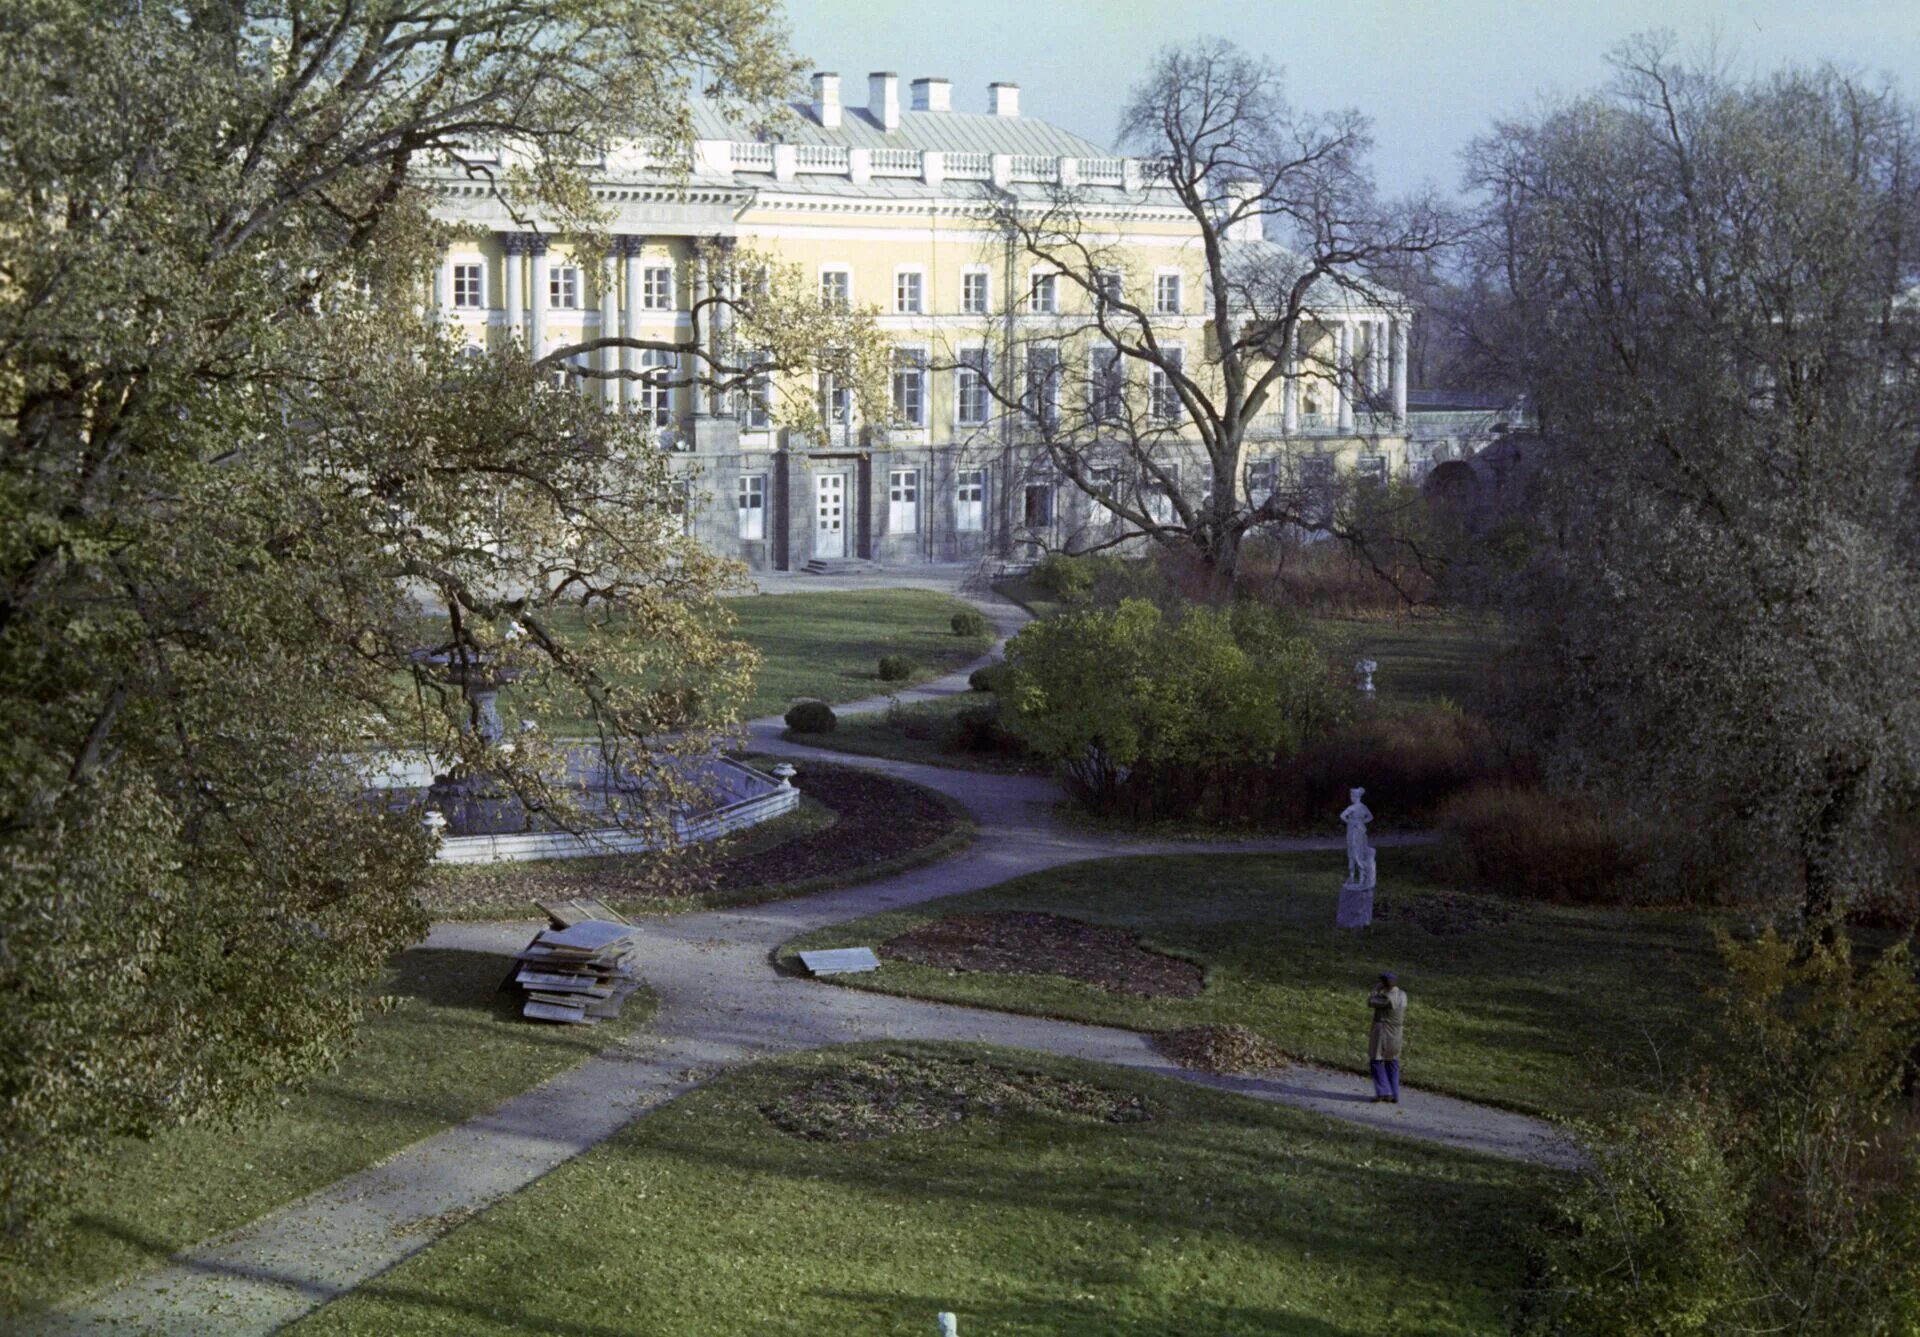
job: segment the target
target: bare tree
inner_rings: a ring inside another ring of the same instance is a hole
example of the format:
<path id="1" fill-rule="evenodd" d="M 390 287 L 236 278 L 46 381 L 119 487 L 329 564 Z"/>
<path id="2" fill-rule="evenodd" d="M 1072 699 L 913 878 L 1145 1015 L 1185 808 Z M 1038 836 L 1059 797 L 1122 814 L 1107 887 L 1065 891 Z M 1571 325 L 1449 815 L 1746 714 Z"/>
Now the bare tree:
<path id="1" fill-rule="evenodd" d="M 1305 114 L 1288 103 L 1278 68 L 1216 39 L 1160 53 L 1121 120 L 1123 145 L 1150 162 L 1137 199 L 1176 206 L 1196 240 L 1183 260 L 1196 283 L 1168 310 L 1165 291 L 1089 188 L 1062 183 L 1041 203 L 996 191 L 991 208 L 1004 246 L 1003 311 L 983 334 L 996 350 L 946 363 L 972 376 L 999 411 L 996 423 L 1038 445 L 1037 454 L 1112 521 L 1080 542 L 1089 547 L 1138 535 L 1197 553 L 1220 588 L 1231 584 L 1245 535 L 1260 525 L 1289 523 L 1358 540 L 1337 518 L 1342 513 L 1292 469 L 1251 490 L 1246 473 L 1256 424 L 1279 427 L 1285 397 L 1350 394 L 1363 409 L 1385 409 L 1383 377 L 1370 379 L 1380 397 L 1369 401 L 1362 359 L 1383 367 L 1384 347 L 1363 348 L 1334 335 L 1343 315 L 1356 309 L 1405 311 L 1377 276 L 1390 263 L 1431 252 L 1448 241 L 1449 218 L 1430 196 L 1391 206 L 1377 199 L 1365 162 L 1371 143 L 1367 121 L 1356 112 Z"/>

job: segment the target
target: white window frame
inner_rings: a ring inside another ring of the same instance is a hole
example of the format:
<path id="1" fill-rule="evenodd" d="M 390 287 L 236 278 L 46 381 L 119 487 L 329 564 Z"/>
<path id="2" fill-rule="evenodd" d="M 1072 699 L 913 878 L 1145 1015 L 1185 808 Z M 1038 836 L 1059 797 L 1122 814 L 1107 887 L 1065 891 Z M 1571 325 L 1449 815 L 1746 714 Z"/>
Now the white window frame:
<path id="1" fill-rule="evenodd" d="M 928 349 L 923 345 L 897 345 L 894 350 L 889 382 L 890 404 L 894 426 L 909 429 L 920 429 L 926 427 L 929 420 L 928 365 Z M 904 374 L 914 377 L 916 403 L 910 416 L 901 414 L 901 378 Z"/>
<path id="2" fill-rule="evenodd" d="M 895 314 L 908 315 L 925 314 L 928 308 L 927 293 L 927 274 L 924 265 L 896 266 L 894 273 L 894 287 L 893 310 Z M 912 281 L 911 305 L 907 304 L 909 280 Z"/>
<path id="3" fill-rule="evenodd" d="M 1110 267 L 1095 270 L 1095 290 L 1099 298 L 1110 304 L 1125 301 L 1125 275 L 1121 269 Z"/>
<path id="4" fill-rule="evenodd" d="M 486 310 L 486 263 L 479 259 L 461 259 L 451 262 L 450 286 L 453 308 L 457 310 Z M 463 271 L 469 271 L 472 282 L 471 301 L 462 301 L 462 285 Z"/>
<path id="5" fill-rule="evenodd" d="M 918 498 L 920 487 L 920 471 L 916 469 L 895 469 L 889 471 L 887 529 L 887 534 L 910 534 L 919 532 Z"/>
<path id="6" fill-rule="evenodd" d="M 1059 313 L 1059 270 L 1045 268 L 1036 268 L 1028 271 L 1026 309 L 1031 314 L 1055 315 Z M 1044 304 L 1042 300 L 1042 291 L 1046 294 Z"/>
<path id="7" fill-rule="evenodd" d="M 571 264 L 555 264 L 548 269 L 548 307 L 553 310 L 581 310 L 582 286 L 582 272 L 579 266 Z"/>
<path id="8" fill-rule="evenodd" d="M 958 351 L 959 364 L 955 369 L 954 391 L 955 395 L 954 409 L 956 427 L 977 427 L 986 425 L 992 415 L 992 400 L 990 392 L 989 369 L 985 366 L 977 368 L 966 365 L 970 356 L 977 354 L 982 364 L 986 364 L 988 357 L 987 346 L 983 344 L 963 345 Z M 968 390 L 969 378 L 977 379 L 978 406 L 982 412 L 976 417 L 967 416 L 971 397 Z"/>
<path id="9" fill-rule="evenodd" d="M 962 270 L 960 308 L 963 314 L 987 314 L 991 312 L 992 292 L 992 279 L 991 270 L 984 266 L 969 266 Z M 975 305 L 970 287 L 976 280 L 978 284 L 978 301 Z"/>
<path id="10" fill-rule="evenodd" d="M 1128 389 L 1124 354 L 1114 346 L 1096 343 L 1088 352 L 1088 416 L 1095 424 L 1121 420 L 1126 417 L 1126 398 Z M 1100 363 L 1103 358 L 1111 358 L 1116 381 L 1112 391 L 1112 400 L 1110 405 L 1102 393 L 1103 388 Z"/>
<path id="11" fill-rule="evenodd" d="M 1177 423 L 1185 416 L 1185 409 L 1172 376 L 1161 366 L 1149 365 L 1149 413 L 1153 420 L 1163 423 Z M 1164 356 L 1184 369 L 1184 345 L 1170 345 L 1161 350 Z"/>
<path id="12" fill-rule="evenodd" d="M 1184 315 L 1184 277 L 1181 271 L 1173 269 L 1156 270 L 1154 311 L 1155 315 Z M 1172 303 L 1168 305 L 1166 287 L 1170 281 L 1172 286 Z"/>
<path id="13" fill-rule="evenodd" d="M 957 470 L 955 477 L 955 530 L 960 533 L 982 533 L 985 529 L 987 471 L 983 468 Z"/>
<path id="14" fill-rule="evenodd" d="M 1279 488 L 1279 460 L 1270 456 L 1248 460 L 1245 471 L 1245 484 L 1249 505 L 1258 508 Z"/>
<path id="15" fill-rule="evenodd" d="M 1119 490 L 1120 475 L 1116 466 L 1093 466 L 1085 469 L 1089 495 L 1088 499 L 1092 521 L 1108 528 L 1118 527 L 1122 522 L 1121 517 L 1100 500 L 1102 492 L 1114 499 Z"/>
<path id="16" fill-rule="evenodd" d="M 1354 474 L 1357 481 L 1385 488 L 1391 479 L 1391 464 L 1385 453 L 1363 453 L 1355 459 Z"/>
<path id="17" fill-rule="evenodd" d="M 736 487 L 736 507 L 739 538 L 744 541 L 762 541 L 766 538 L 767 488 L 767 474 L 744 474 L 739 476 Z"/>
<path id="18" fill-rule="evenodd" d="M 1060 410 L 1060 385 L 1063 368 L 1063 351 L 1058 344 L 1042 343 L 1027 344 L 1025 364 L 1022 370 L 1023 380 L 1022 402 L 1029 424 L 1049 428 L 1058 427 Z M 1049 349 L 1051 353 L 1050 365 L 1052 372 L 1044 399 L 1035 392 L 1034 378 L 1035 352 L 1046 353 Z"/>
<path id="19" fill-rule="evenodd" d="M 671 263 L 664 264 L 655 262 L 644 265 L 641 272 L 641 309 L 647 311 L 670 311 L 675 309 L 675 279 L 674 268 Z"/>
<path id="20" fill-rule="evenodd" d="M 1180 471 L 1178 461 L 1161 464 L 1161 470 L 1171 478 L 1170 484 L 1163 485 L 1157 477 L 1143 480 L 1145 495 L 1142 499 L 1143 507 L 1149 518 L 1159 525 L 1169 525 L 1174 522 L 1175 510 L 1170 492 L 1178 492 Z"/>
<path id="21" fill-rule="evenodd" d="M 640 354 L 640 368 L 644 371 L 659 370 L 658 377 L 645 377 L 638 382 L 640 389 L 635 410 L 650 427 L 663 428 L 673 424 L 673 402 L 675 387 L 665 383 L 673 379 L 677 369 L 677 356 L 669 349 L 641 349 Z"/>
<path id="22" fill-rule="evenodd" d="M 850 310 L 854 302 L 853 271 L 850 265 L 842 263 L 824 263 L 818 269 L 818 289 L 822 306 L 829 309 Z M 837 276 L 842 282 L 838 285 L 842 290 L 839 294 L 829 296 L 828 285 L 829 276 Z"/>
<path id="23" fill-rule="evenodd" d="M 1050 482 L 1041 482 L 1028 481 L 1024 487 L 1022 497 L 1022 527 L 1031 532 L 1037 529 L 1049 529 L 1056 523 L 1058 494 L 1056 485 Z M 1032 498 L 1037 493 L 1045 494 L 1045 516 L 1037 524 L 1032 515 Z"/>

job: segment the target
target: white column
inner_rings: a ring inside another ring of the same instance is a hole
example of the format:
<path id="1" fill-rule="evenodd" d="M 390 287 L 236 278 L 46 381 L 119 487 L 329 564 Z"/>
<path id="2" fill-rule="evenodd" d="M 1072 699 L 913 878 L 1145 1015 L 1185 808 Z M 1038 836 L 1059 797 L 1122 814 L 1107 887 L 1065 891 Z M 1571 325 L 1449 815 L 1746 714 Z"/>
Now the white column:
<path id="1" fill-rule="evenodd" d="M 642 295 L 643 291 L 641 249 L 644 238 L 629 235 L 621 238 L 625 267 L 624 333 L 629 340 L 637 340 L 640 336 Z M 625 380 L 623 399 L 630 408 L 638 406 L 640 387 L 638 380 Z M 637 372 L 641 366 L 640 350 L 631 347 L 624 350 L 623 364 L 626 371 Z"/>
<path id="2" fill-rule="evenodd" d="M 545 354 L 546 319 L 549 297 L 547 256 L 548 242 L 546 237 L 535 234 L 528 237 L 529 266 L 530 346 L 532 354 L 536 360 Z"/>
<path id="3" fill-rule="evenodd" d="M 711 293 L 709 243 L 703 240 L 695 247 L 692 303 L 699 326 L 696 347 L 710 355 L 714 347 L 714 308 L 707 303 Z M 716 391 L 710 382 L 701 383 L 711 372 L 710 364 L 696 355 L 687 371 L 695 379 L 690 397 L 695 414 L 705 415 L 716 412 Z"/>
<path id="4" fill-rule="evenodd" d="M 1290 437 L 1298 433 L 1300 392 L 1299 381 L 1300 363 L 1294 341 L 1290 342 L 1285 354 L 1285 377 L 1282 390 L 1282 430 L 1284 435 Z"/>
<path id="5" fill-rule="evenodd" d="M 1392 401 L 1395 425 L 1403 430 L 1407 424 L 1407 393 L 1409 326 L 1409 319 L 1405 314 L 1394 318 L 1392 325 Z"/>
<path id="6" fill-rule="evenodd" d="M 522 275 L 522 259 L 525 249 L 524 234 L 508 233 L 502 236 L 504 254 L 503 265 L 505 273 L 505 302 L 508 340 L 515 342 L 524 342 L 524 324 L 525 314 Z"/>
<path id="7" fill-rule="evenodd" d="M 1343 433 L 1351 433 L 1355 426 L 1353 396 L 1354 360 L 1353 321 L 1343 318 L 1339 324 L 1335 382 L 1338 428 Z"/>
<path id="8" fill-rule="evenodd" d="M 601 307 L 600 336 L 605 339 L 619 336 L 618 287 L 618 273 L 616 255 L 618 240 L 603 257 L 600 270 L 600 303 Z M 609 376 L 601 382 L 601 398 L 608 408 L 616 407 L 619 401 L 619 379 Z M 600 370 L 607 372 L 617 371 L 620 366 L 620 349 L 615 346 L 602 349 L 599 361 Z"/>
<path id="9" fill-rule="evenodd" d="M 732 335 L 734 313 L 732 304 L 739 296 L 738 275 L 734 273 L 732 263 L 736 242 L 731 236 L 716 239 L 722 266 L 715 293 L 722 303 L 716 310 L 713 326 L 713 349 L 717 358 L 731 364 L 735 357 Z M 717 388 L 714 394 L 714 413 L 723 414 L 728 411 L 727 394 Z"/>
<path id="10" fill-rule="evenodd" d="M 450 257 L 445 252 L 434 271 L 432 285 L 433 316 L 437 322 L 445 322 L 450 305 L 449 290 Z"/>

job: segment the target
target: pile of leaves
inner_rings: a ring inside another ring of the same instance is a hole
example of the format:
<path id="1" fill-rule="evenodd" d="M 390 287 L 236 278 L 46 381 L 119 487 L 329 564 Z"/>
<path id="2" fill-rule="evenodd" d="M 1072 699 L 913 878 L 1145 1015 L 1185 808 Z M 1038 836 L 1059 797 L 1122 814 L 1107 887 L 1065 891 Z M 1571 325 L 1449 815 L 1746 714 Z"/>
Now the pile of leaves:
<path id="1" fill-rule="evenodd" d="M 767 1119 L 790 1136 L 821 1142 L 856 1142 L 956 1125 L 965 1120 L 1039 1114 L 1121 1124 L 1149 1122 L 1161 1116 L 1160 1108 L 1145 1098 L 1039 1072 L 970 1059 L 935 1058 L 890 1051 L 874 1057 L 842 1060 L 831 1072 L 805 1080 L 760 1108 Z"/>
<path id="2" fill-rule="evenodd" d="M 957 915 L 924 924 L 885 940 L 881 953 L 888 958 L 957 971 L 1055 975 L 1134 996 L 1194 997 L 1204 989 L 1204 970 L 1201 964 L 1142 947 L 1135 932 L 1045 913 L 1012 911 Z"/>
<path id="3" fill-rule="evenodd" d="M 1211 1073 L 1237 1073 L 1266 1071 L 1286 1065 L 1287 1057 L 1275 1044 L 1257 1031 L 1240 1024 L 1205 1024 L 1158 1033 L 1154 1038 L 1156 1047 L 1187 1069 Z"/>

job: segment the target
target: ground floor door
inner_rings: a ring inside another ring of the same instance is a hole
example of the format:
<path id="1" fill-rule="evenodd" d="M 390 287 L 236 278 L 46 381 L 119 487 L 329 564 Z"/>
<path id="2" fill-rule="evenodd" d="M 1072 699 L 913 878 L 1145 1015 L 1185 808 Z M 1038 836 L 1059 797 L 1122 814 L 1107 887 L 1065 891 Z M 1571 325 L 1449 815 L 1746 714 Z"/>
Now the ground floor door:
<path id="1" fill-rule="evenodd" d="M 846 499 L 847 475 L 842 472 L 815 475 L 815 511 L 816 515 L 813 556 L 825 559 L 838 559 L 847 557 Z"/>

